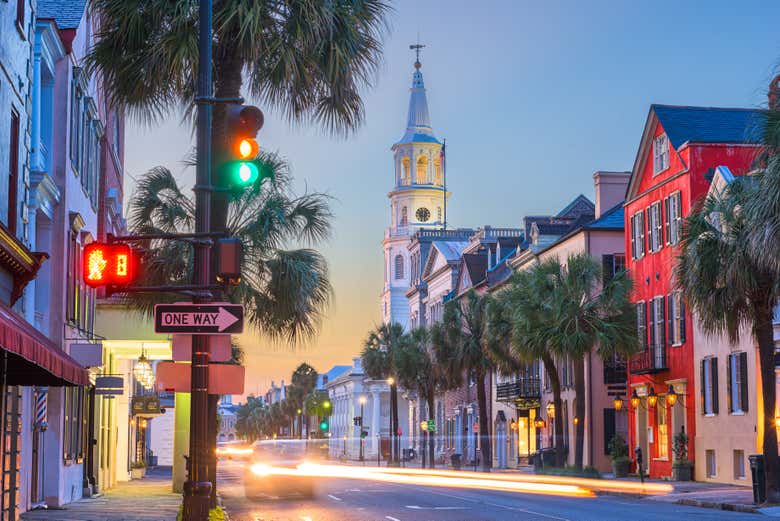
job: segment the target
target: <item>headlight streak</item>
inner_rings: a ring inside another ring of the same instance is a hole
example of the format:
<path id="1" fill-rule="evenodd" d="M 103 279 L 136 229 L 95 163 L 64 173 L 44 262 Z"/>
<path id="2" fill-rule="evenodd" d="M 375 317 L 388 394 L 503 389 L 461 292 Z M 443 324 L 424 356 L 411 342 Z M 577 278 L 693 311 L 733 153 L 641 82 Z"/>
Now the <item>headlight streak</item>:
<path id="1" fill-rule="evenodd" d="M 297 468 L 275 467 L 263 464 L 254 464 L 249 468 L 256 476 L 280 475 L 298 477 L 354 479 L 400 484 L 439 487 L 462 488 L 538 494 L 583 497 L 594 497 L 592 492 L 576 485 L 526 482 L 510 479 L 502 479 L 498 476 L 485 477 L 481 473 L 475 474 L 470 472 L 443 476 L 424 473 L 409 473 L 393 472 L 399 469 L 329 465 L 323 465 L 311 463 L 302 463 Z"/>

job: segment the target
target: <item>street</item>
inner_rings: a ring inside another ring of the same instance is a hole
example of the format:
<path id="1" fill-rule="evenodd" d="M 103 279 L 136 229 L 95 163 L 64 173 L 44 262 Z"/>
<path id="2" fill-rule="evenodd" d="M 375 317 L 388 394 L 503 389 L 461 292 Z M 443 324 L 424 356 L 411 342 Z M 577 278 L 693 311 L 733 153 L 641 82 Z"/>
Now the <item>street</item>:
<path id="1" fill-rule="evenodd" d="M 317 497 L 313 499 L 282 499 L 254 502 L 245 498 L 242 481 L 243 462 L 222 460 L 219 469 L 219 492 L 232 521 L 469 521 L 552 520 L 603 521 L 688 519 L 719 520 L 757 519 L 755 514 L 728 512 L 666 503 L 650 500 L 607 495 L 591 498 L 577 498 L 438 487 L 434 488 L 343 479 L 322 480 L 318 486 Z"/>

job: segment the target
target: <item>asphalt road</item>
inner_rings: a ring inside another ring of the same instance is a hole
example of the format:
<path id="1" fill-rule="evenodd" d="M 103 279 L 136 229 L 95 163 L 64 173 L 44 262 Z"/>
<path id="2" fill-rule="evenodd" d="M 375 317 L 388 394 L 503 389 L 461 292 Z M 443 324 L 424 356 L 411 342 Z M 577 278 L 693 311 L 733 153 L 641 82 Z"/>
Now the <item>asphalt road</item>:
<path id="1" fill-rule="evenodd" d="M 290 498 L 253 501 L 245 497 L 242 481 L 243 464 L 229 461 L 221 461 L 219 473 L 219 491 L 232 521 L 519 521 L 571 521 L 716 520 L 760 520 L 761 516 L 678 505 L 651 500 L 605 495 L 592 498 L 577 498 L 478 490 L 470 490 L 381 483 L 344 479 L 323 480 L 318 485 L 317 496 L 313 499 Z"/>

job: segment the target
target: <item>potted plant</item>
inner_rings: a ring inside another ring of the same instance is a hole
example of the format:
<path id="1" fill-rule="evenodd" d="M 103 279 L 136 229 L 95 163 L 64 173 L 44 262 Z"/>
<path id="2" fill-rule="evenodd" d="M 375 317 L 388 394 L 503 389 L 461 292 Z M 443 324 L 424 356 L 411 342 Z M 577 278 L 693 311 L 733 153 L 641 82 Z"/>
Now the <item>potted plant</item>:
<path id="1" fill-rule="evenodd" d="M 145 475 L 146 464 L 142 461 L 136 461 L 131 464 L 131 479 L 142 479 Z"/>
<path id="2" fill-rule="evenodd" d="M 672 467 L 672 479 L 676 481 L 690 481 L 692 478 L 692 463 L 688 459 L 688 436 L 683 429 L 674 436 L 673 443 L 673 447 L 674 461 Z"/>
<path id="3" fill-rule="evenodd" d="M 629 457 L 628 445 L 622 437 L 616 434 L 610 441 L 609 446 L 610 454 L 612 462 L 613 473 L 615 478 L 622 478 L 628 476 L 631 461 Z"/>

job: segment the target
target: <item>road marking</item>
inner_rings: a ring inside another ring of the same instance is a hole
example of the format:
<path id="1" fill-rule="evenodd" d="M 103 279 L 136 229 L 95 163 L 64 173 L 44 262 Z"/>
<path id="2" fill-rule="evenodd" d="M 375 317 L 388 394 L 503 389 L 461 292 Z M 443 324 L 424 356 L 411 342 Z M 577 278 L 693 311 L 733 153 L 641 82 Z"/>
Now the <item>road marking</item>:
<path id="1" fill-rule="evenodd" d="M 426 507 L 415 505 L 406 505 L 406 508 L 410 509 L 419 510 L 462 510 L 470 508 L 468 507 L 448 506 L 444 506 Z"/>
<path id="2" fill-rule="evenodd" d="M 515 507 L 506 506 L 501 504 L 472 499 L 461 496 L 430 490 L 429 493 L 455 498 L 465 501 L 475 503 L 479 503 L 506 509 L 540 516 L 559 521 L 572 521 L 567 518 L 558 517 L 553 515 L 543 513 Z"/>
<path id="3" fill-rule="evenodd" d="M 333 495 L 329 494 L 328 493 L 328 497 L 336 501 L 342 501 L 342 499 Z"/>
<path id="4" fill-rule="evenodd" d="M 386 516 L 384 517 L 390 521 L 400 521 L 399 519 L 391 516 Z"/>

